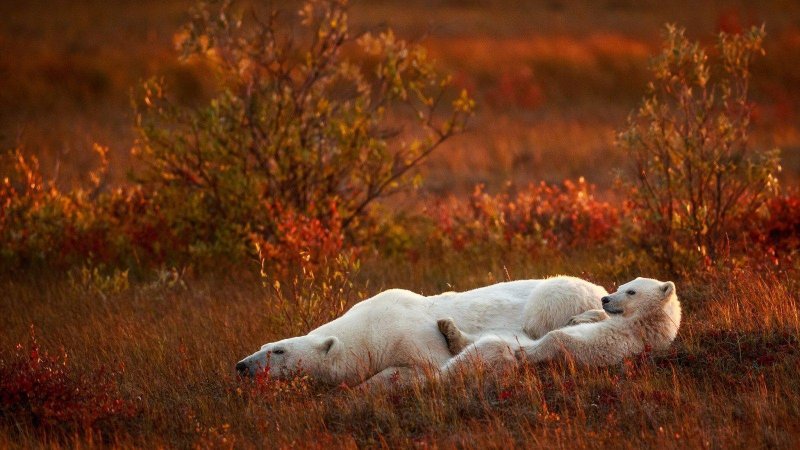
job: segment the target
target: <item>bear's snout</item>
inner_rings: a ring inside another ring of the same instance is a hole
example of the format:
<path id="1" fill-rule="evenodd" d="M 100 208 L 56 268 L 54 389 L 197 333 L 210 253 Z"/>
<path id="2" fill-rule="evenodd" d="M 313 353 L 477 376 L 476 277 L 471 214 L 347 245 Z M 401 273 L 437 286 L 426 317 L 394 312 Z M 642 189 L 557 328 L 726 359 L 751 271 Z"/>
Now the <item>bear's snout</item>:
<path id="1" fill-rule="evenodd" d="M 610 302 L 610 298 L 609 296 L 605 296 L 601 298 L 601 301 L 604 306 Z"/>
<path id="2" fill-rule="evenodd" d="M 250 374 L 249 367 L 245 362 L 241 361 L 236 364 L 235 368 L 239 375 L 242 376 L 249 376 Z"/>

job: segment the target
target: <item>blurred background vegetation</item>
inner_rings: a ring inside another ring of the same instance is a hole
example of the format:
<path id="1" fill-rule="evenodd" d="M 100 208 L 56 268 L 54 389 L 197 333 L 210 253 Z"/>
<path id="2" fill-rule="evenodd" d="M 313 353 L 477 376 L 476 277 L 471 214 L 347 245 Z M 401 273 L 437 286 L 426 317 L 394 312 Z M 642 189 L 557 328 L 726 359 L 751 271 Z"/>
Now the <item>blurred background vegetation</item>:
<path id="1" fill-rule="evenodd" d="M 757 253 L 757 264 L 795 267 L 799 204 L 795 190 L 800 169 L 799 94 L 794 87 L 800 79 L 800 7 L 792 3 L 529 2 L 363 2 L 269 3 L 241 1 L 193 5 L 185 2 L 33 2 L 3 11 L 0 97 L 10 106 L 0 113 L 0 144 L 5 148 L 0 216 L 1 259 L 10 268 L 98 266 L 133 269 L 141 275 L 156 267 L 215 267 L 257 260 L 279 274 L 332 260 L 345 250 L 385 258 L 437 259 L 460 252 L 501 265 L 513 253 L 525 258 L 610 250 L 609 276 L 631 269 L 632 261 L 649 261 L 671 274 L 722 264 L 733 267 Z"/>
<path id="2" fill-rule="evenodd" d="M 687 29 L 688 37 L 710 43 L 718 31 L 735 31 L 767 23 L 766 57 L 754 61 L 752 99 L 756 102 L 754 142 L 757 147 L 782 149 L 783 178 L 796 178 L 800 172 L 800 91 L 793 89 L 800 81 L 800 5 L 791 1 L 567 1 L 356 1 L 351 2 L 351 27 L 355 33 L 389 23 L 399 37 L 422 42 L 443 72 L 452 74 L 456 84 L 469 90 L 480 108 L 469 133 L 444 145 L 426 166 L 425 191 L 467 193 L 479 182 L 494 191 L 508 181 L 555 181 L 582 176 L 605 192 L 624 156 L 613 145 L 615 132 L 642 97 L 648 77 L 647 59 L 658 52 L 664 22 L 674 22 Z M 0 10 L 0 148 L 12 148 L 21 143 L 25 151 L 39 156 L 44 174 L 55 177 L 60 188 L 88 180 L 88 171 L 98 163 L 92 148 L 95 142 L 108 147 L 110 183 L 125 184 L 127 172 L 136 165 L 129 152 L 134 140 L 131 89 L 150 76 L 162 76 L 179 99 L 188 105 L 206 100 L 217 82 L 204 64 L 179 61 L 176 46 L 180 27 L 186 22 L 191 1 L 35 1 L 2 3 Z M 299 3 L 283 2 L 296 11 Z"/>

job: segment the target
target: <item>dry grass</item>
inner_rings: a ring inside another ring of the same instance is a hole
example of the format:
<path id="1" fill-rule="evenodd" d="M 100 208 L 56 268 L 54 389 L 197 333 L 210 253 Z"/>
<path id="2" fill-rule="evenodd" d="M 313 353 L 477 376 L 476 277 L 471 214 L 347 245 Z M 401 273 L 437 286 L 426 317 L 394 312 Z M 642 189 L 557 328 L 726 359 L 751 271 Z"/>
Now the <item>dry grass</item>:
<path id="1" fill-rule="evenodd" d="M 264 342 L 303 332 L 277 314 L 269 294 L 256 281 L 187 281 L 186 287 L 141 285 L 106 298 L 77 290 L 64 281 L 7 282 L 3 288 L 9 300 L 0 304 L 1 347 L 5 352 L 26 340 L 29 324 L 35 325 L 42 348 L 64 348 L 75 371 L 90 371 L 102 367 L 124 367 L 119 380 L 123 396 L 136 404 L 139 414 L 87 436 L 80 432 L 65 436 L 5 417 L 0 439 L 0 446 L 78 445 L 240 447 L 398 447 L 402 446 L 488 448 L 519 446 L 555 448 L 640 447 L 788 448 L 800 444 L 800 384 L 796 375 L 800 362 L 800 322 L 795 282 L 770 275 L 743 273 L 678 284 L 686 312 L 678 338 L 669 354 L 639 356 L 612 368 L 584 369 L 558 364 L 527 368 L 498 376 L 482 369 L 465 382 L 447 386 L 435 384 L 371 393 L 317 386 L 307 381 L 253 383 L 236 379 L 232 364 Z M 434 276 L 402 280 L 406 273 L 380 279 L 380 266 L 366 274 L 374 284 L 401 285 L 432 293 L 440 289 Z M 485 271 L 460 268 L 458 289 L 484 283 Z M 544 271 L 542 267 L 517 267 L 520 276 Z"/>

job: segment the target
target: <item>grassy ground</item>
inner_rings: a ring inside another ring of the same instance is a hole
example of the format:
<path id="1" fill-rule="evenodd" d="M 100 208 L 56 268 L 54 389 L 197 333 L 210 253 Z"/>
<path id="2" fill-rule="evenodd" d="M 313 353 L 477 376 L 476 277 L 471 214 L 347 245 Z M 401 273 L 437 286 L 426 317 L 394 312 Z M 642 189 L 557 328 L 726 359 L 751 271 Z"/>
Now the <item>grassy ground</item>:
<path id="1" fill-rule="evenodd" d="M 214 281 L 185 278 L 180 282 L 139 284 L 129 289 L 97 290 L 80 283 L 61 281 L 6 282 L 2 289 L 9 301 L 0 302 L 0 347 L 6 360 L 17 342 L 26 345 L 32 324 L 42 349 L 55 353 L 62 347 L 75 374 L 90 373 L 101 367 L 114 370 L 120 397 L 132 402 L 134 414 L 98 421 L 92 434 L 61 426 L 34 425 L 22 415 L 5 421 L 0 434 L 0 446 L 98 445 L 192 447 L 395 447 L 399 446 L 489 448 L 520 446 L 553 448 L 640 447 L 789 448 L 800 444 L 800 381 L 800 323 L 796 281 L 767 273 L 737 272 L 677 283 L 685 313 L 677 341 L 666 355 L 643 355 L 604 369 L 584 369 L 561 365 L 541 365 L 498 376 L 482 370 L 466 382 L 448 386 L 434 384 L 401 390 L 366 394 L 341 388 L 318 386 L 303 380 L 288 383 L 240 381 L 234 376 L 233 363 L 269 341 L 306 331 L 309 325 L 284 319 L 273 293 L 243 275 Z M 514 278 L 541 276 L 557 268 L 528 263 L 477 269 L 475 264 L 452 262 L 447 268 L 423 262 L 394 272 L 373 262 L 356 278 L 359 289 L 371 293 L 389 286 L 403 286 L 430 293 L 447 288 L 465 289 L 505 278 L 490 274 L 487 268 Z M 581 260 L 582 266 L 596 270 L 582 275 L 613 288 L 614 282 L 603 279 L 603 263 Z M 336 305 L 318 305 L 334 316 Z M 554 266 L 579 262 L 567 257 Z M 328 320 L 325 314 L 315 316 L 312 322 Z"/>

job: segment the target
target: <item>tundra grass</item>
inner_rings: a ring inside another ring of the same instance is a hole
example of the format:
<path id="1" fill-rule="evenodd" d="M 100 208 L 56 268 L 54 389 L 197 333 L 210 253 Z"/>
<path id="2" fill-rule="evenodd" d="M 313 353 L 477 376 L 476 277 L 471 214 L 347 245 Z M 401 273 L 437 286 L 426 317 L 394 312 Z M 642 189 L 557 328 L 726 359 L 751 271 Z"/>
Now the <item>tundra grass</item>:
<path id="1" fill-rule="evenodd" d="M 434 383 L 367 393 L 339 386 L 320 386 L 305 378 L 288 382 L 238 380 L 233 367 L 237 360 L 266 342 L 307 331 L 295 322 L 287 322 L 275 308 L 275 295 L 258 280 L 242 276 L 216 280 L 187 277 L 176 283 L 139 283 L 111 294 L 91 290 L 68 280 L 32 280 L 4 281 L 0 306 L 0 360 L 6 366 L 19 343 L 24 351 L 30 344 L 31 325 L 41 351 L 66 354 L 65 362 L 75 375 L 109 372 L 117 388 L 111 393 L 131 406 L 131 413 L 91 424 L 44 422 L 0 409 L 0 447 L 133 447 L 340 448 L 363 447 L 506 448 L 513 446 L 552 448 L 693 448 L 788 448 L 800 445 L 800 323 L 796 281 L 776 274 L 739 272 L 706 276 L 704 280 L 676 280 L 685 318 L 671 350 L 664 354 L 645 354 L 611 367 L 588 369 L 562 364 L 531 365 L 503 375 L 480 368 L 469 378 L 449 385 Z M 356 278 L 368 295 L 393 285 L 431 293 L 442 289 L 440 277 L 463 280 L 455 288 L 464 289 L 488 283 L 495 276 L 466 264 L 432 272 L 430 267 L 394 272 L 375 263 Z M 545 268 L 532 264 L 505 271 L 509 277 L 538 276 Z"/>

